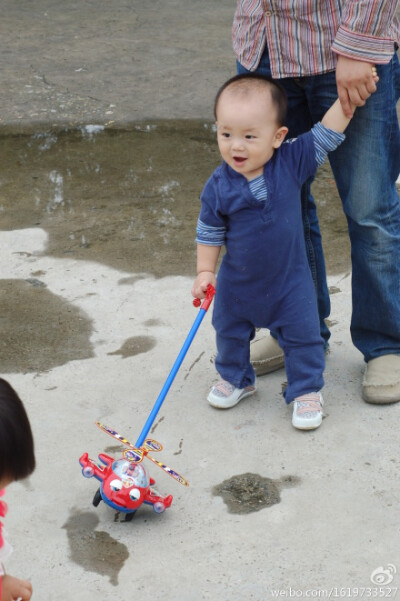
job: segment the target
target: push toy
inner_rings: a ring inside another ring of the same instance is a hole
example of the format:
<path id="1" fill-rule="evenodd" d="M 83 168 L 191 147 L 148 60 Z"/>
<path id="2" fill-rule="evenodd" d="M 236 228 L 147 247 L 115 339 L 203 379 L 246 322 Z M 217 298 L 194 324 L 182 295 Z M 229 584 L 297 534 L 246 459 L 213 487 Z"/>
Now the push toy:
<path id="1" fill-rule="evenodd" d="M 199 298 L 193 301 L 194 306 L 201 306 L 195 321 L 159 395 L 135 445 L 133 445 L 116 431 L 99 422 L 95 422 L 99 428 L 128 447 L 123 451 L 122 458 L 116 459 L 104 453 L 98 455 L 99 459 L 105 466 L 100 466 L 85 453 L 80 457 L 79 461 L 82 467 L 82 474 L 88 478 L 95 477 L 101 483 L 93 498 L 93 505 L 97 507 L 101 500 L 114 509 L 126 514 L 125 520 L 130 521 L 139 507 L 144 503 L 151 505 L 156 513 L 160 513 L 170 506 L 173 499 L 172 495 L 163 498 L 153 486 L 156 481 L 149 476 L 147 468 L 142 461 L 146 457 L 183 485 L 188 487 L 189 483 L 182 476 L 167 466 L 153 458 L 147 453 L 162 451 L 162 445 L 157 441 L 147 437 L 157 415 L 198 329 L 211 303 L 215 293 L 214 287 L 210 285 L 207 290 L 206 296 L 202 304 Z"/>

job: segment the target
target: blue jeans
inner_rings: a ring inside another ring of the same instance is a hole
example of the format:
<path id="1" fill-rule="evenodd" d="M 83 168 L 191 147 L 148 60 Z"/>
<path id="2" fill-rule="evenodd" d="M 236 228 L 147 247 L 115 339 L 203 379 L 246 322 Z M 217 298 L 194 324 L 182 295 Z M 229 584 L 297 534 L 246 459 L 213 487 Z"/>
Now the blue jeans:
<path id="1" fill-rule="evenodd" d="M 398 58 L 395 53 L 389 65 L 377 65 L 379 80 L 376 91 L 368 100 L 364 107 L 358 108 L 346 132 L 346 141 L 328 156 L 346 215 L 351 245 L 352 271 L 352 295 L 353 309 L 350 329 L 353 342 L 363 355 L 366 361 L 385 354 L 400 354 L 400 202 L 395 183 L 400 171 L 400 133 L 395 104 L 400 96 L 400 68 Z M 283 78 L 278 81 L 285 88 L 288 98 L 288 113 L 287 124 L 290 137 L 295 137 L 311 128 L 313 124 L 319 121 L 337 98 L 335 71 L 324 74 L 299 78 Z M 302 203 L 304 231 L 310 267 L 316 289 L 322 337 L 326 343 L 331 335 L 324 321 L 330 312 L 330 304 L 321 239 L 315 203 L 310 191 L 312 179 L 302 186 Z M 265 51 L 256 72 L 271 76 L 268 52 Z M 237 62 L 238 73 L 246 73 L 246 69 Z"/>

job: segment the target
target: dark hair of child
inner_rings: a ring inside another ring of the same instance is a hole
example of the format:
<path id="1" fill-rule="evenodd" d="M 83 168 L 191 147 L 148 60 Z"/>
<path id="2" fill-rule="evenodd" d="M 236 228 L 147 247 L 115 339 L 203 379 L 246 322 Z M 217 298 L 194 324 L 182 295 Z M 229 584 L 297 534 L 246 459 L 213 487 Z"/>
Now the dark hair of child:
<path id="1" fill-rule="evenodd" d="M 217 120 L 217 107 L 221 94 L 229 87 L 240 89 L 241 88 L 247 91 L 251 89 L 260 89 L 264 87 L 268 88 L 270 92 L 273 105 L 276 109 L 277 117 L 277 123 L 279 127 L 283 126 L 285 122 L 287 110 L 287 98 L 285 90 L 278 82 L 267 76 L 254 73 L 245 73 L 234 76 L 224 83 L 218 91 L 214 103 L 214 115 Z"/>
<path id="2" fill-rule="evenodd" d="M 34 443 L 31 428 L 28 417 L 23 404 L 17 394 L 8 382 L 0 377 L 0 479 L 8 478 L 14 481 L 22 479 L 30 475 L 33 471 L 35 466 Z"/>

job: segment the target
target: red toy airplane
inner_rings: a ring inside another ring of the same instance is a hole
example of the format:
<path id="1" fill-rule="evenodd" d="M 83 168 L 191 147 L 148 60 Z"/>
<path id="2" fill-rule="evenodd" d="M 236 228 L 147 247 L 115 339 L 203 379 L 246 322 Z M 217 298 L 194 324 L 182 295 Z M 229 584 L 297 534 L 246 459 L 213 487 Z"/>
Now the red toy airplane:
<path id="1" fill-rule="evenodd" d="M 115 431 L 96 421 L 97 427 L 129 447 L 123 453 L 123 457 L 117 460 L 104 453 L 99 454 L 99 459 L 106 467 L 100 467 L 85 453 L 80 457 L 79 461 L 82 467 L 82 473 L 86 478 L 94 477 L 101 482 L 100 488 L 96 493 L 92 502 L 96 507 L 102 499 L 110 507 L 127 514 L 125 518 L 129 521 L 133 516 L 138 507 L 144 503 L 152 505 L 155 512 L 160 513 L 171 505 L 174 496 L 161 497 L 153 487 L 155 480 L 149 476 L 147 468 L 143 465 L 142 460 L 146 457 L 183 485 L 188 486 L 189 484 L 182 476 L 167 466 L 148 455 L 149 451 L 162 451 L 162 446 L 159 442 L 152 439 L 146 439 L 141 447 L 137 448 Z"/>

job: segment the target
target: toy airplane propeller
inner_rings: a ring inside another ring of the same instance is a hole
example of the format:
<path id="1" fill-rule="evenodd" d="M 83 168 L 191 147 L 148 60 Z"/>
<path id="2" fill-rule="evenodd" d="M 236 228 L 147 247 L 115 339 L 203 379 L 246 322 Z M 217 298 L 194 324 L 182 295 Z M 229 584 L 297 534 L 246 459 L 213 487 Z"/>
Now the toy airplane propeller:
<path id="1" fill-rule="evenodd" d="M 146 457 L 162 469 L 181 484 L 185 486 L 189 486 L 188 481 L 175 471 L 164 464 L 156 460 L 152 456 L 148 455 L 149 451 L 161 451 L 163 447 L 159 442 L 153 439 L 146 439 L 140 448 L 134 447 L 129 441 L 114 430 L 101 423 L 96 421 L 95 423 L 100 429 L 129 447 L 131 447 L 123 452 L 123 457 L 129 461 L 135 463 L 139 463 Z"/>

